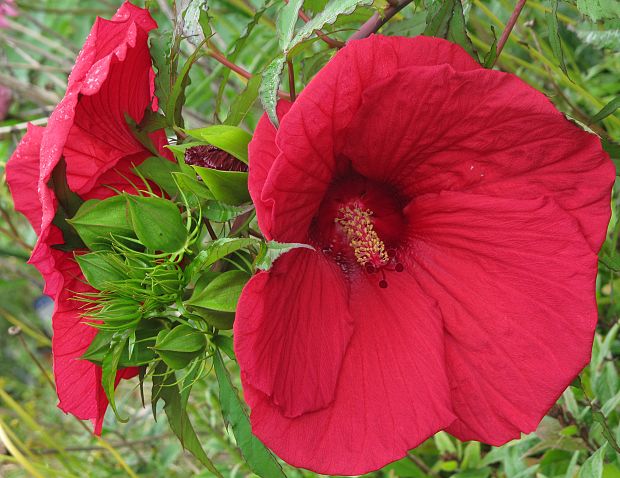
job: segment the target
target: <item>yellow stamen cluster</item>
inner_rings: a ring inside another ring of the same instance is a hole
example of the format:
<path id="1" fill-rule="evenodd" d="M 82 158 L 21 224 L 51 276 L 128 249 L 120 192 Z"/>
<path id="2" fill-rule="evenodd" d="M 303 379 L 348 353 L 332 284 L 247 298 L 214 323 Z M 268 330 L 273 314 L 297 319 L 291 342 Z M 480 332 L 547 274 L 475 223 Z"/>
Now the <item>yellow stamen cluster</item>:
<path id="1" fill-rule="evenodd" d="M 363 266 L 370 264 L 375 267 L 380 267 L 389 263 L 389 257 L 386 251 L 385 246 L 374 229 L 374 225 L 371 219 L 372 211 L 360 208 L 357 204 L 345 206 L 339 209 L 339 215 L 335 220 L 344 230 L 347 236 L 349 243 L 353 250 L 358 263 Z"/>

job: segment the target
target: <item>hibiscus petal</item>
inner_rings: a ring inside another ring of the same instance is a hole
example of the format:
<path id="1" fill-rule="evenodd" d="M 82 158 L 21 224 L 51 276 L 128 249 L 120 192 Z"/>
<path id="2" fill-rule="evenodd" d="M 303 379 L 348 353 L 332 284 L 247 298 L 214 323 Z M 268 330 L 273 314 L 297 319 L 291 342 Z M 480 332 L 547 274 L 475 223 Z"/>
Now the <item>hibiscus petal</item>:
<path id="1" fill-rule="evenodd" d="M 455 420 L 450 408 L 449 388 L 444 368 L 443 327 L 436 305 L 427 298 L 407 272 L 390 274 L 388 289 L 380 289 L 376 280 L 361 275 L 353 285 L 350 300 L 350 313 L 356 319 L 355 328 L 338 378 L 335 400 L 326 408 L 290 419 L 263 393 L 257 390 L 248 379 L 244 361 L 240 360 L 245 397 L 252 409 L 251 418 L 254 433 L 281 458 L 293 465 L 326 474 L 362 474 L 379 468 L 391 461 L 401 458 L 411 449 Z M 314 353 L 313 349 L 322 343 L 308 341 L 301 330 L 294 336 L 298 344 L 298 355 L 304 357 Z M 280 283 L 262 285 L 256 292 L 281 293 L 276 288 Z M 235 323 L 236 331 L 247 328 L 247 318 L 238 315 Z M 337 315 L 325 319 L 320 327 L 328 331 Z M 235 335 L 237 349 L 247 341 Z M 269 310 L 262 322 L 273 320 L 273 315 Z M 280 301 L 285 303 L 293 298 L 280 294 Z M 286 271 L 289 282 L 292 271 Z M 249 288 L 254 289 L 256 283 L 250 283 Z M 322 367 L 320 373 L 327 373 Z"/>
<path id="2" fill-rule="evenodd" d="M 570 122 L 544 96 L 513 75 L 496 71 L 480 70 L 458 72 L 446 65 L 437 67 L 404 69 L 391 78 L 366 90 L 360 107 L 346 134 L 342 154 L 351 160 L 354 169 L 367 177 L 397 185 L 408 198 L 446 189 L 519 199 L 552 196 L 559 206 L 578 220 L 582 231 L 594 251 L 598 251 L 604 239 L 610 212 L 609 204 L 610 190 L 615 178 L 615 169 L 607 154 L 602 150 L 599 139 Z M 391 101 L 384 101 L 387 94 Z"/>
<path id="3" fill-rule="evenodd" d="M 257 216 L 260 229 L 266 232 L 266 237 L 269 241 L 271 238 L 268 233 L 270 226 L 271 205 L 273 200 L 262 201 L 261 194 L 270 169 L 279 153 L 275 143 L 276 133 L 277 131 L 266 114 L 264 114 L 259 121 L 254 133 L 253 138 L 248 147 L 250 159 L 249 168 L 248 188 L 257 212 Z M 277 103 L 277 114 L 280 121 L 289 110 L 292 105 L 290 102 L 282 100 Z"/>
<path id="4" fill-rule="evenodd" d="M 41 206 L 38 195 L 36 178 L 39 174 L 39 163 L 42 135 L 45 128 L 28 123 L 27 133 L 23 138 L 6 166 L 6 178 L 13 198 L 15 209 L 26 216 L 36 233 L 40 232 L 42 213 Z"/>
<path id="5" fill-rule="evenodd" d="M 238 306 L 235 323 L 235 352 L 245 377 L 246 382 L 270 397 L 273 403 L 280 408 L 285 416 L 292 417 L 323 408 L 332 401 L 342 361 L 353 329 L 353 319 L 350 315 L 347 306 L 348 289 L 340 268 L 320 254 L 306 249 L 297 249 L 280 258 L 269 272 L 263 272 L 253 277 L 244 290 Z"/>
<path id="6" fill-rule="evenodd" d="M 442 192 L 418 197 L 407 207 L 406 214 L 410 220 L 411 254 L 409 266 L 426 293 L 438 301 L 446 331 L 446 363 L 451 387 L 453 407 L 459 419 L 447 430 L 462 440 L 474 439 L 498 446 L 524 432 L 531 432 L 567 386 L 589 361 L 597 314 L 594 289 L 598 261 L 580 231 L 578 223 L 549 198 L 530 200 L 506 199 L 454 192 Z"/>
<path id="7" fill-rule="evenodd" d="M 304 237 L 328 186 L 337 171 L 346 166 L 337 153 L 343 146 L 344 136 L 340 133 L 354 117 L 361 104 L 364 90 L 392 76 L 401 69 L 417 65 L 421 66 L 451 63 L 455 69 L 467 70 L 481 67 L 460 47 L 441 39 L 424 37 L 408 38 L 374 35 L 369 38 L 352 42 L 338 53 L 317 75 L 299 96 L 282 122 L 275 140 L 280 154 L 274 162 L 273 155 L 254 157 L 254 163 L 265 161 L 270 169 L 260 195 L 261 202 L 270 206 L 257 209 L 258 219 L 264 233 L 282 242 L 298 242 Z M 254 138 L 261 138 L 262 133 L 257 132 Z M 261 180 L 256 187 L 263 186 Z"/>

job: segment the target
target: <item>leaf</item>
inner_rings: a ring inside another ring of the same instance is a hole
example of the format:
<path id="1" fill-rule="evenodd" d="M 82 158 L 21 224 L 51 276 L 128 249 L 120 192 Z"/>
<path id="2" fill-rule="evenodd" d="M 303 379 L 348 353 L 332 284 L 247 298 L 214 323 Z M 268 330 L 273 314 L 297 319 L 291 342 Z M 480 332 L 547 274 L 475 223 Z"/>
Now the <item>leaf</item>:
<path id="1" fill-rule="evenodd" d="M 149 364 L 154 359 L 155 355 L 151 348 L 144 346 L 144 343 L 150 341 L 154 342 L 154 338 L 157 329 L 153 327 L 140 327 L 135 333 L 138 344 L 134 348 L 134 350 L 130 357 L 128 347 L 124 347 L 118 365 L 119 369 L 134 366 L 139 366 Z M 87 360 L 100 366 L 105 356 L 109 349 L 112 338 L 118 331 L 99 330 L 97 334 L 89 346 L 86 352 L 82 355 L 81 359 Z"/>
<path id="2" fill-rule="evenodd" d="M 372 4 L 374 0 L 332 0 L 323 10 L 316 15 L 308 22 L 299 28 L 296 34 L 285 50 L 289 50 L 302 41 L 310 37 L 316 30 L 320 30 L 326 25 L 330 25 L 334 23 L 340 15 L 347 15 L 352 13 L 358 6 L 368 6 Z"/>
<path id="3" fill-rule="evenodd" d="M 207 344 L 206 336 L 199 330 L 184 324 L 181 324 L 168 331 L 161 331 L 165 334 L 158 334 L 157 341 L 154 347 L 156 351 L 191 352 L 203 351 Z"/>
<path id="4" fill-rule="evenodd" d="M 192 168 L 192 174 L 190 175 L 182 172 L 172 173 L 173 178 L 179 189 L 185 193 L 190 193 L 196 196 L 200 200 L 211 200 L 215 198 L 207 186 L 202 182 L 198 180 L 196 175 Z"/>
<path id="5" fill-rule="evenodd" d="M 594 21 L 596 21 L 607 18 L 607 19 L 620 18 L 620 3 L 616 0 L 577 0 L 576 4 L 579 11 L 583 14 L 589 17 Z"/>
<path id="6" fill-rule="evenodd" d="M 230 171 L 222 171 L 196 166 L 192 168 L 197 172 L 216 200 L 233 205 L 238 205 L 249 202 L 251 200 L 248 189 L 248 173 L 244 172 Z"/>
<path id="7" fill-rule="evenodd" d="M 454 0 L 454 4 L 451 18 L 449 24 L 446 38 L 451 41 L 458 44 L 466 50 L 475 60 L 479 62 L 479 58 L 471 40 L 467 33 L 465 19 L 461 0 Z"/>
<path id="8" fill-rule="evenodd" d="M 195 138 L 202 140 L 227 152 L 248 165 L 248 145 L 252 138 L 252 136 L 244 130 L 236 126 L 222 125 L 214 125 L 203 128 L 184 131 L 189 135 Z"/>
<path id="9" fill-rule="evenodd" d="M 615 272 L 620 272 L 620 255 L 615 255 L 611 256 L 607 254 L 602 254 L 604 255 L 599 256 L 599 261 L 603 264 L 609 269 Z"/>
<path id="10" fill-rule="evenodd" d="M 212 342 L 232 360 L 236 360 L 234 353 L 233 343 L 233 339 L 229 336 L 219 334 L 213 337 Z"/>
<path id="11" fill-rule="evenodd" d="M 249 418 L 228 373 L 223 362 L 220 352 L 216 350 L 213 357 L 214 367 L 219 385 L 219 398 L 224 419 L 232 428 L 238 446 L 250 469 L 262 478 L 286 478 L 282 468 L 271 453 L 256 436 L 252 434 Z"/>
<path id="12" fill-rule="evenodd" d="M 126 330 L 121 333 L 117 333 L 112 336 L 109 344 L 109 348 L 102 361 L 101 367 L 102 369 L 101 381 L 102 387 L 108 399 L 110 405 L 117 419 L 125 424 L 129 420 L 120 416 L 116 406 L 114 394 L 116 382 L 116 378 L 120 359 L 127 342 L 129 336 L 132 331 Z"/>
<path id="13" fill-rule="evenodd" d="M 171 197 L 175 197 L 179 192 L 178 187 L 172 175 L 173 172 L 178 172 L 180 168 L 175 162 L 167 160 L 161 157 L 154 156 L 148 158 L 135 168 L 141 175 L 157 184 L 161 188 Z"/>
<path id="14" fill-rule="evenodd" d="M 172 121 L 172 125 L 178 126 L 182 128 L 184 125 L 182 114 L 182 108 L 185 102 L 185 90 L 190 82 L 189 72 L 194 63 L 205 54 L 201 51 L 202 43 L 200 43 L 192 54 L 188 58 L 184 64 L 173 86 L 165 109 L 167 118 Z"/>
<path id="15" fill-rule="evenodd" d="M 304 248 L 314 250 L 312 246 L 306 244 L 294 243 L 279 243 L 275 241 L 270 241 L 265 243 L 255 262 L 255 267 L 262 270 L 268 270 L 273 264 L 273 262 L 283 254 L 297 248 Z"/>
<path id="16" fill-rule="evenodd" d="M 254 75 L 248 82 L 243 92 L 234 99 L 232 103 L 224 124 L 236 126 L 242 122 L 258 97 L 260 87 L 262 80 L 262 75 Z"/>
<path id="17" fill-rule="evenodd" d="M 284 56 L 280 56 L 276 58 L 267 66 L 262 75 L 262 81 L 259 90 L 259 95 L 263 108 L 274 125 L 277 128 L 279 124 L 276 111 L 277 99 L 277 95 L 285 62 Z"/>
<path id="18" fill-rule="evenodd" d="M 303 5 L 303 0 L 291 0 L 286 4 L 285 4 L 281 10 L 277 20 L 277 30 L 280 49 L 283 51 L 287 51 L 293 37 L 295 28 L 298 18 L 299 11 Z"/>
<path id="19" fill-rule="evenodd" d="M 106 290 L 109 286 L 109 284 L 127 279 L 127 274 L 124 270 L 120 261 L 115 260 L 116 256 L 110 253 L 104 252 L 94 252 L 89 254 L 77 255 L 75 258 L 79 265 L 87 281 L 91 286 L 100 291 Z"/>
<path id="20" fill-rule="evenodd" d="M 171 79 L 171 71 L 170 54 L 172 43 L 172 31 L 161 31 L 157 29 L 150 32 L 150 51 L 154 66 L 157 71 L 155 78 L 155 97 L 159 99 L 160 104 L 165 106 L 168 103 L 172 84 Z"/>
<path id="21" fill-rule="evenodd" d="M 58 203 L 56 212 L 52 222 L 56 226 L 61 230 L 64 242 L 62 246 L 56 246 L 57 249 L 68 251 L 83 248 L 84 244 L 74 229 L 67 223 L 67 219 L 72 218 L 77 212 L 84 202 L 80 197 L 69 188 L 66 176 L 66 163 L 64 157 L 61 158 L 53 170 L 48 185 L 55 193 Z"/>
<path id="22" fill-rule="evenodd" d="M 104 200 L 88 200 L 83 204 L 72 219 L 67 220 L 75 229 L 86 246 L 93 251 L 104 249 L 108 247 L 112 236 L 135 237 L 133 229 L 126 210 L 126 201 L 124 196 L 113 196 Z"/>
<path id="23" fill-rule="evenodd" d="M 442 2 L 433 2 L 428 5 L 428 0 L 427 1 L 427 12 L 426 27 L 422 35 L 446 38 L 447 36 L 449 27 L 454 11 L 456 0 L 446 0 Z"/>
<path id="24" fill-rule="evenodd" d="M 197 274 L 205 268 L 213 264 L 219 260 L 236 251 L 249 246 L 258 242 L 255 238 L 221 238 L 207 244 L 206 248 L 201 251 L 186 268 L 184 272 L 186 282 L 189 283 L 194 281 Z"/>
<path id="25" fill-rule="evenodd" d="M 597 410 L 593 410 L 592 413 L 593 419 L 601 426 L 603 435 L 609 444 L 616 452 L 620 454 L 620 447 L 617 442 L 615 437 L 607 422 L 606 418 L 601 411 Z"/>
<path id="26" fill-rule="evenodd" d="M 235 317 L 235 312 L 225 312 L 201 308 L 194 313 L 199 316 L 206 322 L 210 325 L 220 330 L 228 330 L 232 329 L 234 323 Z"/>
<path id="27" fill-rule="evenodd" d="M 207 0 L 191 0 L 183 15 L 184 20 L 183 29 L 183 36 L 190 39 L 195 44 L 203 40 L 205 36 L 210 34 L 210 28 L 204 33 L 204 24 L 205 16 L 207 16 L 208 7 Z"/>
<path id="28" fill-rule="evenodd" d="M 497 37 L 496 32 L 494 26 L 491 26 L 491 30 L 493 37 L 493 41 L 491 46 L 487 54 L 484 58 L 483 67 L 491 69 L 496 61 L 497 55 Z"/>
<path id="29" fill-rule="evenodd" d="M 182 400 L 177 383 L 176 377 L 174 372 L 169 370 L 162 362 L 155 369 L 153 376 L 153 382 L 152 403 L 154 411 L 157 401 L 161 398 L 165 403 L 164 409 L 171 429 L 181 443 L 183 447 L 191 453 L 212 473 L 219 478 L 224 478 L 209 458 L 203 448 L 190 421 L 186 408 L 182 406 Z"/>
<path id="30" fill-rule="evenodd" d="M 546 13 L 547 26 L 549 33 L 549 41 L 553 54 L 558 61 L 561 69 L 568 77 L 568 74 L 565 62 L 562 48 L 561 37 L 559 33 L 559 24 L 557 14 L 559 0 L 551 0 L 552 10 L 553 11 Z"/>
<path id="31" fill-rule="evenodd" d="M 239 297 L 243 288 L 249 279 L 249 275 L 245 272 L 238 270 L 232 270 L 221 274 L 211 281 L 202 289 L 196 288 L 191 297 L 186 303 L 188 305 L 226 312 L 235 312 Z"/>
<path id="32" fill-rule="evenodd" d="M 605 454 L 606 445 L 604 445 L 599 449 L 587 459 L 580 469 L 578 477 L 581 478 L 602 478 L 603 474 L 603 461 Z"/>
<path id="33" fill-rule="evenodd" d="M 596 123 L 602 120 L 615 112 L 620 106 L 620 96 L 618 96 L 612 100 L 603 107 L 596 115 L 592 117 L 588 124 Z"/>
<path id="34" fill-rule="evenodd" d="M 150 250 L 172 253 L 182 250 L 186 243 L 188 234 L 181 213 L 175 203 L 159 197 L 147 197 L 135 196 L 126 194 L 125 196 L 134 231 L 141 244 Z"/>

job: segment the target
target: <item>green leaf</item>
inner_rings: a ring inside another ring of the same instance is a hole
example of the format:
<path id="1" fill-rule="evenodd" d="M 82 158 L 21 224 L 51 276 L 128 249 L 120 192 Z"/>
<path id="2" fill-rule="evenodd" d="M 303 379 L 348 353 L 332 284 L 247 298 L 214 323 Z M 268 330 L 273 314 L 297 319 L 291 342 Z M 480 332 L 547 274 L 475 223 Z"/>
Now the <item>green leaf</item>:
<path id="1" fill-rule="evenodd" d="M 225 312 L 201 308 L 194 313 L 199 316 L 206 322 L 210 325 L 220 330 L 227 330 L 232 329 L 234 323 L 235 317 L 235 312 Z"/>
<path id="2" fill-rule="evenodd" d="M 200 200 L 211 200 L 215 198 L 207 186 L 202 182 L 198 180 L 196 175 L 192 168 L 192 174 L 190 175 L 182 172 L 172 173 L 173 178 L 179 190 L 184 192 L 185 194 L 190 193 L 196 196 Z"/>
<path id="3" fill-rule="evenodd" d="M 254 75 L 248 82 L 243 92 L 234 99 L 231 105 L 230 110 L 224 122 L 227 125 L 237 126 L 242 122 L 257 99 L 258 98 L 259 90 L 262 80 L 262 75 Z"/>
<path id="4" fill-rule="evenodd" d="M 551 0 L 552 12 L 546 14 L 547 25 L 549 33 L 549 41 L 553 54 L 558 61 L 561 69 L 568 76 L 567 68 L 565 63 L 560 34 L 559 33 L 559 24 L 557 14 L 559 0 Z"/>
<path id="5" fill-rule="evenodd" d="M 248 163 L 248 145 L 252 138 L 252 136 L 244 130 L 236 126 L 222 125 L 214 125 L 203 128 L 184 131 L 189 135 L 195 138 L 202 140 L 227 152 L 246 164 Z"/>
<path id="6" fill-rule="evenodd" d="M 430 2 L 426 0 L 427 6 L 427 10 L 426 27 L 422 35 L 446 38 L 454 11 L 456 0 L 447 0 L 440 2 Z"/>
<path id="7" fill-rule="evenodd" d="M 602 478 L 603 474 L 603 461 L 605 454 L 606 445 L 604 445 L 599 449 L 587 459 L 580 469 L 578 477 L 581 478 Z"/>
<path id="8" fill-rule="evenodd" d="M 238 446 L 250 469 L 259 476 L 265 478 L 286 478 L 282 468 L 271 453 L 252 432 L 248 416 L 233 384 L 230 375 L 226 369 L 219 350 L 216 350 L 213 357 L 214 366 L 219 385 L 219 397 L 223 416 L 226 422 L 231 425 Z"/>
<path id="9" fill-rule="evenodd" d="M 116 381 L 116 377 L 119 366 L 119 362 L 124 349 L 126 348 L 127 340 L 132 331 L 126 330 L 121 333 L 114 334 L 109 343 L 109 348 L 102 361 L 102 370 L 101 381 L 102 387 L 108 399 L 110 405 L 117 419 L 125 424 L 129 420 L 120 416 L 116 406 L 114 394 Z"/>
<path id="10" fill-rule="evenodd" d="M 153 326 L 149 327 L 140 327 L 135 333 L 137 343 L 130 357 L 129 348 L 124 346 L 118 365 L 119 368 L 145 365 L 151 363 L 155 356 L 153 350 L 144 344 L 148 342 L 154 342 L 157 329 Z M 112 330 L 99 330 L 97 334 L 89 346 L 86 352 L 81 358 L 101 366 L 103 360 L 110 347 L 114 335 L 119 332 Z"/>
<path id="11" fill-rule="evenodd" d="M 293 37 L 298 17 L 299 11 L 303 5 L 303 0 L 290 0 L 281 10 L 277 20 L 277 30 L 280 49 L 283 51 L 287 51 Z"/>
<path id="12" fill-rule="evenodd" d="M 484 58 L 483 67 L 491 69 L 496 61 L 497 55 L 497 37 L 496 32 L 494 26 L 491 26 L 491 30 L 493 37 L 493 41 L 491 46 L 487 54 Z"/>
<path id="13" fill-rule="evenodd" d="M 209 18 L 207 13 L 208 9 L 207 0 L 190 0 L 189 4 L 183 14 L 184 25 L 183 26 L 183 36 L 187 38 L 193 39 L 192 43 L 198 43 L 203 40 L 205 36 L 210 34 L 210 29 L 207 25 L 207 33 L 203 31 L 205 16 Z"/>
<path id="14" fill-rule="evenodd" d="M 236 360 L 234 352 L 233 341 L 232 337 L 225 335 L 218 334 L 213 337 L 212 342 L 216 345 L 218 349 L 222 351 L 232 360 Z"/>
<path id="15" fill-rule="evenodd" d="M 248 189 L 248 173 L 244 172 L 230 171 L 222 171 L 196 166 L 192 167 L 202 179 L 216 200 L 233 205 L 238 205 L 249 202 L 251 200 Z"/>
<path id="16" fill-rule="evenodd" d="M 579 11 L 583 14 L 591 18 L 594 22 L 602 19 L 606 19 L 620 18 L 620 3 L 616 0 L 577 0 L 576 4 Z"/>
<path id="17" fill-rule="evenodd" d="M 282 55 L 275 59 L 267 66 L 262 75 L 262 81 L 259 90 L 259 96 L 264 110 L 275 127 L 278 127 L 279 123 L 276 111 L 277 99 L 277 95 L 281 79 L 281 75 L 283 71 L 285 63 L 285 59 Z"/>
<path id="18" fill-rule="evenodd" d="M 221 274 L 211 281 L 202 289 L 196 288 L 191 297 L 186 303 L 188 305 L 226 312 L 235 312 L 239 297 L 243 288 L 249 279 L 249 275 L 245 272 L 238 270 L 232 270 Z"/>
<path id="19" fill-rule="evenodd" d="M 592 117 L 588 124 L 596 123 L 602 120 L 615 112 L 620 106 L 620 96 L 618 96 L 612 100 L 603 107 L 596 115 Z"/>
<path id="20" fill-rule="evenodd" d="M 201 251 L 186 268 L 184 272 L 186 282 L 193 282 L 199 272 L 213 264 L 219 260 L 236 251 L 257 243 L 258 241 L 252 238 L 221 238 L 207 244 L 206 248 Z"/>
<path id="21" fill-rule="evenodd" d="M 156 251 L 174 253 L 183 249 L 186 243 L 188 235 L 181 213 L 175 203 L 159 197 L 147 197 L 135 196 L 126 194 L 125 197 L 134 230 L 139 240 L 146 248 Z"/>
<path id="22" fill-rule="evenodd" d="M 178 386 L 174 371 L 169 371 L 162 362 L 155 369 L 153 376 L 153 389 L 152 402 L 154 410 L 158 400 L 162 399 L 165 403 L 164 409 L 171 429 L 181 443 L 183 447 L 191 453 L 212 473 L 219 478 L 224 478 L 206 454 L 192 425 L 188 414 L 186 408 L 182 406 L 183 402 Z"/>
<path id="23" fill-rule="evenodd" d="M 273 262 L 283 254 L 297 248 L 304 248 L 314 250 L 312 246 L 306 244 L 294 243 L 279 243 L 275 241 L 269 241 L 264 244 L 255 262 L 255 267 L 262 270 L 268 270 L 273 264 Z"/>
<path id="24" fill-rule="evenodd" d="M 372 4 L 374 0 L 332 0 L 326 7 L 309 21 L 298 29 L 296 34 L 285 50 L 289 50 L 296 45 L 311 36 L 316 30 L 320 30 L 326 25 L 330 25 L 334 23 L 340 15 L 347 15 L 352 13 L 358 6 L 368 6 Z"/>
<path id="25" fill-rule="evenodd" d="M 454 0 L 453 12 L 448 26 L 447 39 L 458 44 L 466 50 L 475 60 L 479 62 L 478 56 L 472 42 L 467 33 L 466 24 L 461 0 Z"/>
<path id="26" fill-rule="evenodd" d="M 84 243 L 89 249 L 94 251 L 104 249 L 108 247 L 112 236 L 121 237 L 135 237 L 133 229 L 126 210 L 126 201 L 124 196 L 113 196 L 104 200 L 88 200 L 83 204 L 72 219 L 67 220 L 75 229 Z"/>
<path id="27" fill-rule="evenodd" d="M 150 51 L 154 66 L 157 71 L 157 75 L 155 75 L 155 95 L 159 100 L 160 105 L 165 105 L 168 103 L 172 85 L 171 76 L 171 71 L 170 54 L 172 43 L 172 31 L 162 31 L 155 29 L 150 32 Z"/>
<path id="28" fill-rule="evenodd" d="M 204 350 L 207 344 L 206 337 L 203 332 L 184 324 L 180 324 L 172 329 L 163 333 L 158 334 L 157 341 L 154 347 L 156 351 L 191 352 L 196 352 Z"/>
<path id="29" fill-rule="evenodd" d="M 80 197 L 69 188 L 66 176 L 66 163 L 63 156 L 53 170 L 48 185 L 54 192 L 58 201 L 57 211 L 52 222 L 56 226 L 62 231 L 64 242 L 62 246 L 56 246 L 57 249 L 68 251 L 83 248 L 84 244 L 76 232 L 66 221 L 73 217 L 84 202 Z"/>
<path id="30" fill-rule="evenodd" d="M 615 255 L 611 256 L 607 254 L 603 254 L 599 256 L 599 261 L 603 264 L 609 269 L 616 272 L 620 272 L 620 255 Z"/>
<path id="31" fill-rule="evenodd" d="M 182 114 L 182 108 L 185 102 L 185 90 L 190 82 L 189 72 L 194 63 L 205 54 L 201 51 L 202 43 L 197 46 L 195 50 L 188 58 L 184 64 L 172 88 L 166 107 L 166 117 L 173 120 L 173 124 L 182 128 L 184 125 Z"/>
<path id="32" fill-rule="evenodd" d="M 180 169 L 178 164 L 172 161 L 167 160 L 161 157 L 153 157 L 148 158 L 135 168 L 139 173 L 147 179 L 152 181 L 160 187 L 171 197 L 175 197 L 179 192 L 178 187 L 172 175 L 173 172 L 178 172 Z"/>
<path id="33" fill-rule="evenodd" d="M 79 255 L 75 257 L 87 281 L 91 286 L 100 291 L 108 289 L 110 283 L 126 280 L 128 276 L 121 263 L 113 254 L 105 252 L 94 252 L 89 254 Z"/>

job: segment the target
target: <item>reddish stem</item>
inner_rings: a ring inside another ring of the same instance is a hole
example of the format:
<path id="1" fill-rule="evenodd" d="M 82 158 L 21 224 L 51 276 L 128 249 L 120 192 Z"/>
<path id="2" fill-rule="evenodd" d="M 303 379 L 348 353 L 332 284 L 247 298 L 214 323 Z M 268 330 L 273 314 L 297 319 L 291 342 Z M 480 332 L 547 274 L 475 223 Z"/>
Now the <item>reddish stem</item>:
<path id="1" fill-rule="evenodd" d="M 377 32 L 382 26 L 401 10 L 414 0 L 393 0 L 388 2 L 390 6 L 383 11 L 383 15 L 376 13 L 360 27 L 358 31 L 347 40 L 347 43 L 353 40 L 365 38 L 372 34 Z"/>
<path id="2" fill-rule="evenodd" d="M 496 52 L 496 56 L 495 61 L 498 59 L 518 19 L 520 14 L 524 7 L 527 0 L 518 0 L 518 1 L 501 36 L 497 46 Z"/>
<path id="3" fill-rule="evenodd" d="M 217 51 L 212 48 L 208 49 L 208 55 L 223 65 L 230 69 L 244 78 L 250 80 L 253 76 L 250 72 L 228 60 L 224 55 Z M 287 93 L 279 90 L 277 95 L 281 98 L 290 101 L 292 97 Z"/>
<path id="4" fill-rule="evenodd" d="M 287 60 L 288 73 L 289 83 L 289 87 L 290 99 L 293 103 L 295 101 L 296 97 L 295 83 L 294 70 L 293 65 L 291 60 Z"/>

